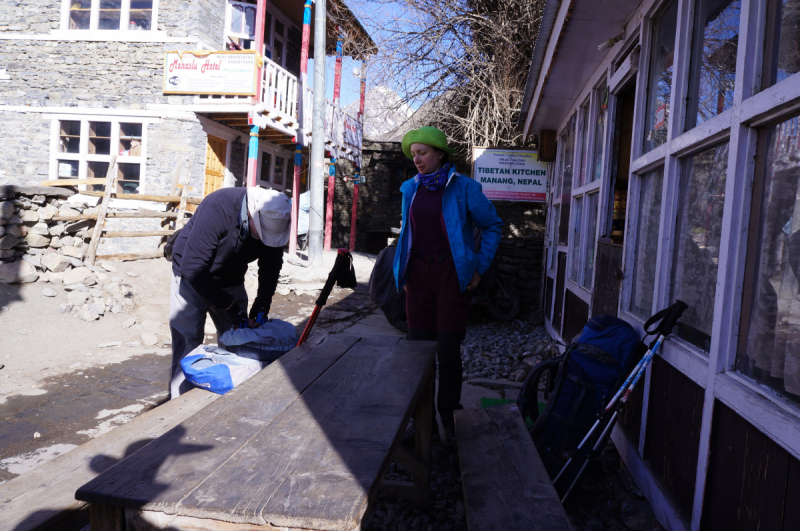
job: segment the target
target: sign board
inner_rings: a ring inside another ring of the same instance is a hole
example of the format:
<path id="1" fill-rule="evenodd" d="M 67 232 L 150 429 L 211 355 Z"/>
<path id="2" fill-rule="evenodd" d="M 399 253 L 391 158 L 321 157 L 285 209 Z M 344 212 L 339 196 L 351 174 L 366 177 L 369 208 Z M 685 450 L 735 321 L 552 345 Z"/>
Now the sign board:
<path id="1" fill-rule="evenodd" d="M 510 150 L 491 148 L 473 147 L 473 179 L 480 183 L 487 198 L 493 200 L 543 202 L 547 201 L 547 163 L 539 162 L 537 151 Z"/>
<path id="2" fill-rule="evenodd" d="M 222 95 L 254 96 L 256 92 L 256 77 L 259 71 L 257 64 L 258 58 L 254 49 L 245 51 L 224 51 L 220 52 L 190 51 L 171 51 L 165 53 L 163 94 L 173 94 Z"/>

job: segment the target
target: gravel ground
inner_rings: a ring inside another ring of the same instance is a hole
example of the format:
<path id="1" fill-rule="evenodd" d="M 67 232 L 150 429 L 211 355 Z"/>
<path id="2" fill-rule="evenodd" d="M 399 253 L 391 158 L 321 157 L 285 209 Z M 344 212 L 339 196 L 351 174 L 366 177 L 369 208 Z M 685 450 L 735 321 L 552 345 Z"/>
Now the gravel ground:
<path id="1" fill-rule="evenodd" d="M 613 444 L 609 443 L 598 461 L 591 464 L 582 480 L 566 503 L 565 508 L 576 531 L 653 531 L 662 529 L 654 517 L 652 510 L 621 461 Z M 526 314 L 511 323 L 492 321 L 481 311 L 471 311 L 468 320 L 468 333 L 462 346 L 463 376 L 464 381 L 482 378 L 522 381 L 530 368 L 542 359 L 554 354 L 554 344 L 541 323 L 541 313 Z M 431 508 L 425 511 L 416 509 L 411 502 L 387 498 L 378 498 L 370 508 L 363 522 L 363 531 L 458 531 L 467 530 L 459 467 L 453 449 L 442 442 L 433 444 L 431 479 Z M 412 477 L 395 463 L 391 463 L 388 478 L 410 481 Z"/>

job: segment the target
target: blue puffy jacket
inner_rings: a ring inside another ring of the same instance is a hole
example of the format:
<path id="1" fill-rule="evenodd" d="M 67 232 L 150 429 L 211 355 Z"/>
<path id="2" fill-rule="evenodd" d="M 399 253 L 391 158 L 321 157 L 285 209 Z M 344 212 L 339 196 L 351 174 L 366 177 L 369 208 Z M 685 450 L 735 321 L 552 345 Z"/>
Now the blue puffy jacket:
<path id="1" fill-rule="evenodd" d="M 498 216 L 493 204 L 484 195 L 480 184 L 469 177 L 459 174 L 452 167 L 443 193 L 442 206 L 444 221 L 461 290 L 465 291 L 475 272 L 483 275 L 490 266 L 500 242 L 502 221 Z M 402 289 L 406 282 L 408 262 L 412 251 L 412 233 L 409 222 L 411 207 L 419 185 L 419 175 L 401 184 L 402 196 L 402 224 L 393 268 L 397 289 Z M 476 254 L 473 247 L 475 226 L 482 230 L 481 246 L 480 251 Z"/>

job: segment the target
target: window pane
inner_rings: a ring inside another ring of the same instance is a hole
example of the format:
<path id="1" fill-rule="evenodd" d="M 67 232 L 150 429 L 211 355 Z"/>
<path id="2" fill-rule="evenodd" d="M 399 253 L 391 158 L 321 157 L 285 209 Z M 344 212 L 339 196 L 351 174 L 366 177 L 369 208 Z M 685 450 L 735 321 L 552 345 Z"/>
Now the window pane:
<path id="1" fill-rule="evenodd" d="M 800 71 L 800 7 L 795 0 L 769 0 L 767 10 L 762 79 L 762 89 L 773 85 Z"/>
<path id="2" fill-rule="evenodd" d="M 274 62 L 282 66 L 283 66 L 283 52 L 284 46 L 282 42 L 276 38 L 274 42 L 274 54 L 272 58 Z"/>
<path id="3" fill-rule="evenodd" d="M 262 152 L 261 172 L 260 173 L 259 179 L 265 182 L 270 182 L 270 172 L 272 164 L 272 155 L 266 152 Z"/>
<path id="4" fill-rule="evenodd" d="M 98 29 L 103 30 L 120 30 L 121 10 L 121 0 L 100 0 L 99 14 Z"/>
<path id="5" fill-rule="evenodd" d="M 87 163 L 87 178 L 105 178 L 107 175 L 109 164 L 108 162 L 93 162 L 91 161 Z M 97 191 L 104 191 L 104 185 L 90 185 L 87 189 Z"/>
<path id="6" fill-rule="evenodd" d="M 732 105 L 736 68 L 736 62 L 741 4 L 740 0 L 698 0 L 695 9 L 695 33 L 693 37 L 685 130 L 689 130 L 726 110 Z"/>
<path id="7" fill-rule="evenodd" d="M 79 161 L 71 161 L 57 160 L 58 168 L 58 178 L 77 178 L 79 175 Z"/>
<path id="8" fill-rule="evenodd" d="M 588 196 L 587 215 L 588 215 L 587 232 L 586 234 L 587 242 L 586 256 L 584 264 L 584 274 L 582 286 L 588 289 L 592 289 L 592 281 L 596 241 L 597 237 L 596 232 L 598 213 L 598 208 L 599 194 L 595 193 Z"/>
<path id="9" fill-rule="evenodd" d="M 589 113 L 589 101 L 583 106 L 582 121 L 583 119 L 582 137 L 581 141 L 580 172 L 579 181 L 576 187 L 582 186 L 588 182 L 586 177 L 590 170 L 588 158 L 589 150 L 589 134 L 591 121 Z"/>
<path id="10" fill-rule="evenodd" d="M 559 228 L 558 241 L 563 244 L 567 243 L 570 216 L 571 190 L 572 186 L 575 140 L 576 117 L 574 114 L 568 123 L 565 134 L 565 142 L 561 189 L 561 203 L 562 207 L 561 212 L 562 217 Z"/>
<path id="11" fill-rule="evenodd" d="M 119 193 L 135 194 L 139 193 L 140 175 L 140 164 L 134 164 L 120 163 L 118 165 L 117 188 Z"/>
<path id="12" fill-rule="evenodd" d="M 64 153 L 79 153 L 80 139 L 80 121 L 60 121 L 59 124 L 60 129 L 59 134 L 59 152 Z"/>
<path id="13" fill-rule="evenodd" d="M 800 158 L 800 120 L 795 117 L 765 131 L 766 154 L 758 154 L 765 162 L 762 195 L 754 201 L 760 201 L 759 229 L 748 252 L 755 255 L 754 268 L 751 279 L 744 284 L 752 286 L 752 300 L 743 300 L 743 308 L 749 316 L 746 332 L 746 340 L 740 343 L 736 366 L 737 370 L 787 395 L 796 401 L 800 401 L 800 266 L 800 169 L 796 161 Z"/>
<path id="14" fill-rule="evenodd" d="M 602 175 L 602 166 L 606 115 L 608 104 L 608 90 L 605 80 L 597 92 L 598 102 L 598 108 L 594 126 L 595 128 L 592 173 L 591 180 L 594 181 L 600 179 Z"/>
<path id="15" fill-rule="evenodd" d="M 580 248 L 582 213 L 582 197 L 580 197 L 575 199 L 573 223 L 571 233 L 571 263 L 569 275 L 570 279 L 577 280 L 580 269 L 579 267 L 580 263 Z"/>
<path id="16" fill-rule="evenodd" d="M 255 5 L 251 7 L 246 7 L 244 11 L 244 27 L 242 33 L 247 34 L 251 39 L 255 39 L 255 29 L 256 9 Z"/>
<path id="17" fill-rule="evenodd" d="M 673 68 L 676 31 L 677 11 L 677 1 L 673 0 L 661 15 L 653 24 L 653 36 L 651 53 L 647 94 L 647 108 L 645 118 L 645 139 L 643 149 L 645 153 L 661 145 L 666 141 L 669 116 L 669 101 L 671 93 L 672 74 Z"/>
<path id="18" fill-rule="evenodd" d="M 89 122 L 89 154 L 98 154 L 109 155 L 111 147 L 111 122 Z"/>
<path id="19" fill-rule="evenodd" d="M 274 177 L 273 182 L 278 185 L 284 185 L 284 177 L 285 158 L 276 156 L 275 159 L 275 164 Z"/>
<path id="20" fill-rule="evenodd" d="M 631 312 L 645 319 L 652 315 L 660 220 L 663 173 L 662 168 L 641 176 L 641 188 L 638 212 L 637 228 L 630 308 Z"/>
<path id="21" fill-rule="evenodd" d="M 90 29 L 91 0 L 72 0 L 70 4 L 70 10 L 69 29 Z"/>
<path id="22" fill-rule="evenodd" d="M 673 258 L 671 302 L 681 299 L 689 305 L 674 333 L 705 351 L 710 351 L 710 344 L 721 236 L 728 153 L 727 143 L 686 159 L 683 164 L 680 185 L 680 195 L 675 238 L 675 253 Z"/>
<path id="23" fill-rule="evenodd" d="M 120 123 L 119 150 L 119 154 L 122 156 L 141 156 L 142 130 L 142 124 L 136 123 Z"/>
<path id="24" fill-rule="evenodd" d="M 130 18 L 129 25 L 129 29 L 134 30 L 148 30 L 152 29 L 152 12 L 153 0 L 131 0 Z"/>
<path id="25" fill-rule="evenodd" d="M 231 4 L 231 12 L 230 31 L 234 33 L 243 33 L 244 13 L 244 7 L 239 4 Z"/>
<path id="26" fill-rule="evenodd" d="M 553 214 L 551 220 L 551 243 L 550 264 L 550 268 L 554 269 L 556 265 L 556 248 L 557 250 L 556 238 L 558 234 L 558 228 L 560 220 L 560 205 L 553 206 Z"/>

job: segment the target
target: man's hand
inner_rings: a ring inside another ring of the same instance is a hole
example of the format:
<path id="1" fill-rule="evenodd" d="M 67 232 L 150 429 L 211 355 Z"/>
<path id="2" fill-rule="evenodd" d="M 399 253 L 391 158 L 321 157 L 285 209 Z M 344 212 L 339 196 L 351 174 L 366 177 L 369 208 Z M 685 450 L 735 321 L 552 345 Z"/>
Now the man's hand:
<path id="1" fill-rule="evenodd" d="M 238 305 L 234 303 L 226 311 L 226 317 L 233 323 L 232 325 L 235 329 L 246 327 L 250 327 L 249 324 L 247 315 L 245 311 Z"/>
<path id="2" fill-rule="evenodd" d="M 467 291 L 471 291 L 475 289 L 478 285 L 480 281 L 481 277 L 481 275 L 476 272 L 475 272 L 468 286 L 467 287 Z"/>

